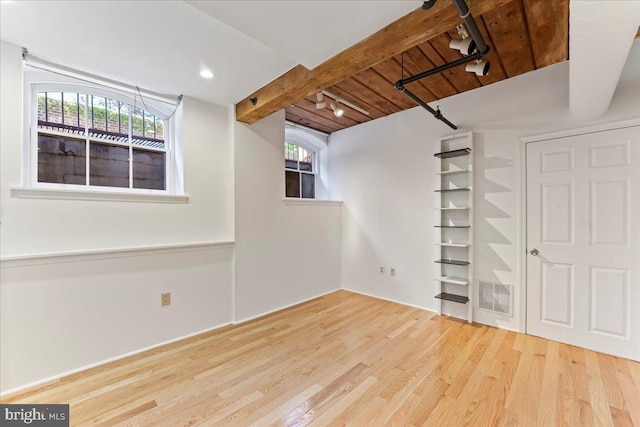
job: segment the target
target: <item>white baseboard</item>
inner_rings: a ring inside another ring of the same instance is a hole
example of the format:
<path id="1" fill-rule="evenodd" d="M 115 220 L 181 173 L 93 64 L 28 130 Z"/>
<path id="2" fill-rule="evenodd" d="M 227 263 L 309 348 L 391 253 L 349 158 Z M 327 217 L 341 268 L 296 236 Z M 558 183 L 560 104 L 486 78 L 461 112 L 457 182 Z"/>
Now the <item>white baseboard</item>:
<path id="1" fill-rule="evenodd" d="M 437 313 L 437 311 L 426 307 L 415 305 L 400 301 L 383 297 L 376 295 L 371 294 L 346 288 L 342 288 L 343 290 L 354 293 L 382 300 L 391 302 L 410 307 L 426 311 Z"/>
<path id="2" fill-rule="evenodd" d="M 235 325 L 241 324 L 273 313 L 295 306 L 312 300 L 318 298 L 322 297 L 343 289 L 341 288 L 336 288 L 336 289 L 314 296 L 307 298 L 297 302 L 293 303 L 265 312 L 261 314 L 238 320 L 233 321 L 232 324 Z"/>
<path id="3" fill-rule="evenodd" d="M 150 350 L 201 334 L 232 324 L 232 322 L 228 322 L 223 324 L 202 330 L 182 336 L 156 344 L 140 349 L 113 357 L 78 368 L 58 374 L 30 383 L 1 392 L 0 397 L 4 397 L 8 395 L 12 394 L 37 386 L 86 370 L 109 363 Z"/>

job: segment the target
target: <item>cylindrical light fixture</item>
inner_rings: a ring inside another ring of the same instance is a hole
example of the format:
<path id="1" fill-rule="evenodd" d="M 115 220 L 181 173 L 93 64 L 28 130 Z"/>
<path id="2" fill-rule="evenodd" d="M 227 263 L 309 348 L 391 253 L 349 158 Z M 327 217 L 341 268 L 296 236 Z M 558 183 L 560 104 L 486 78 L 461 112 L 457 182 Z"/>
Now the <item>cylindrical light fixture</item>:
<path id="1" fill-rule="evenodd" d="M 344 110 L 340 105 L 338 100 L 336 100 L 335 104 L 333 101 L 330 105 L 331 109 L 332 109 L 334 114 L 336 117 L 340 117 L 344 114 Z"/>
<path id="2" fill-rule="evenodd" d="M 488 74 L 490 66 L 490 62 L 482 60 L 477 61 L 469 63 L 464 67 L 467 72 L 472 72 L 479 76 L 485 76 Z"/>
<path id="3" fill-rule="evenodd" d="M 452 39 L 449 44 L 449 47 L 453 49 L 459 50 L 461 54 L 466 55 L 470 55 L 476 49 L 476 45 L 475 41 L 471 38 L 466 38 L 464 39 Z"/>

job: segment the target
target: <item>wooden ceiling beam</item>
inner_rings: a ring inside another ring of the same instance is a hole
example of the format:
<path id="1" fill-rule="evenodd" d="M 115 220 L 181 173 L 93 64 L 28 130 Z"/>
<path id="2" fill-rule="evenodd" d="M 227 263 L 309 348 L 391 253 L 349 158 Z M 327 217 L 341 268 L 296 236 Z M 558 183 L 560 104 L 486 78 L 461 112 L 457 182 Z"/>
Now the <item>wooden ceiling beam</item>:
<path id="1" fill-rule="evenodd" d="M 281 109 L 288 107 L 300 99 L 322 90 L 415 46 L 425 42 L 447 31 L 461 21 L 452 2 L 448 0 L 440 0 L 429 10 L 418 9 L 397 20 L 365 39 L 331 58 L 312 70 L 299 65 L 289 71 L 236 104 L 236 120 L 247 123 L 253 123 Z M 477 18 L 485 13 L 512 1 L 513 0 L 470 0 L 470 12 Z"/>

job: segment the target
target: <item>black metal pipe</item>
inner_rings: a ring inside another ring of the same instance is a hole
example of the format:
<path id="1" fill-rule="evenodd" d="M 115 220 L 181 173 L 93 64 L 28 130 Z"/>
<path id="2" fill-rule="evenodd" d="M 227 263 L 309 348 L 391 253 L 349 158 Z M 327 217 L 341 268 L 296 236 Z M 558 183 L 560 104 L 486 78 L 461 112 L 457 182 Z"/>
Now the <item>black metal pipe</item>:
<path id="1" fill-rule="evenodd" d="M 476 60 L 480 59 L 485 55 L 479 52 L 477 52 L 471 55 L 463 57 L 459 59 L 434 68 L 430 70 L 426 71 L 399 81 L 395 83 L 394 87 L 398 90 L 405 85 L 432 75 L 438 74 L 447 70 L 467 63 Z"/>
<path id="2" fill-rule="evenodd" d="M 399 80 L 395 83 L 394 88 L 402 92 L 428 111 L 437 119 L 442 121 L 454 130 L 458 128 L 444 117 L 439 110 L 435 110 L 429 106 L 417 96 L 405 87 L 405 85 L 427 77 L 433 75 L 440 73 L 452 68 L 469 63 L 475 60 L 480 60 L 489 53 L 490 48 L 485 42 L 465 1 L 466 0 L 452 0 L 461 17 L 469 30 L 477 48 L 476 52 L 470 55 L 407 78 Z M 429 2 L 432 6 L 435 1 Z"/>
<path id="3" fill-rule="evenodd" d="M 476 43 L 478 51 L 483 54 L 483 56 L 487 54 L 489 50 L 488 46 L 485 42 L 475 22 L 465 1 L 466 0 L 452 0 L 460 15 L 470 32 L 473 39 Z"/>
<path id="4" fill-rule="evenodd" d="M 435 118 L 442 121 L 454 130 L 458 129 L 456 125 L 455 125 L 445 118 L 439 110 L 435 110 L 432 108 L 409 90 L 403 86 L 400 88 L 395 88 L 401 91 L 410 98 L 414 100 L 417 104 L 421 106 L 431 113 Z"/>

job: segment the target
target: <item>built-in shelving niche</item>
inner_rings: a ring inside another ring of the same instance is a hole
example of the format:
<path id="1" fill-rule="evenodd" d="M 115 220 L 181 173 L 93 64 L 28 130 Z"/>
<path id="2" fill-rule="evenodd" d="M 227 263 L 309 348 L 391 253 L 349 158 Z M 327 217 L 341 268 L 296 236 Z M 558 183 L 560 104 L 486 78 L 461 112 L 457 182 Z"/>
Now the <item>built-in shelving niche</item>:
<path id="1" fill-rule="evenodd" d="M 465 133 L 442 138 L 440 142 L 440 152 L 433 154 L 439 161 L 440 168 L 437 172 L 438 182 L 434 191 L 436 195 L 436 208 L 439 212 L 438 221 L 434 226 L 436 237 L 435 244 L 438 250 L 438 256 L 435 262 L 437 266 L 437 274 L 435 280 L 439 289 L 435 296 L 439 301 L 439 313 L 473 321 L 473 190 L 474 186 L 473 167 L 473 133 Z"/>

